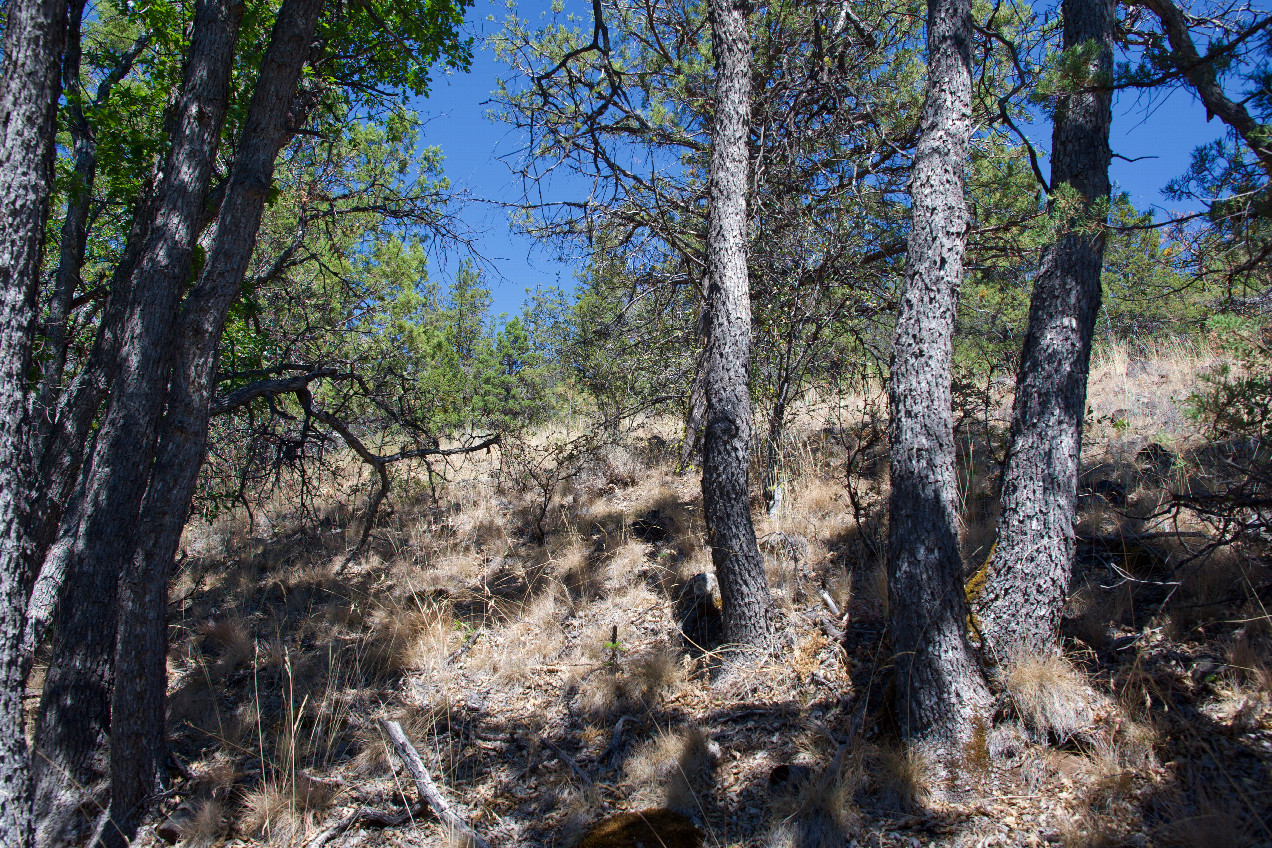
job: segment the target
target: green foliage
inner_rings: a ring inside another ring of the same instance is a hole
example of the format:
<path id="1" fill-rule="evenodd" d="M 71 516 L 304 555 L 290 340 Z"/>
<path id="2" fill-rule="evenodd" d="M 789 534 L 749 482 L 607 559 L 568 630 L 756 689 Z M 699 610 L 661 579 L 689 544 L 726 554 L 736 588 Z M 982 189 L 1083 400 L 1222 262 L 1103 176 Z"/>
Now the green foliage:
<path id="1" fill-rule="evenodd" d="M 1265 340 L 1265 327 L 1254 319 L 1229 313 L 1221 313 L 1208 320 L 1207 325 L 1214 346 L 1233 360 L 1219 364 L 1202 375 L 1202 387 L 1191 395 L 1189 401 L 1189 413 L 1217 437 L 1251 437 L 1265 441 L 1272 440 L 1272 348 Z"/>

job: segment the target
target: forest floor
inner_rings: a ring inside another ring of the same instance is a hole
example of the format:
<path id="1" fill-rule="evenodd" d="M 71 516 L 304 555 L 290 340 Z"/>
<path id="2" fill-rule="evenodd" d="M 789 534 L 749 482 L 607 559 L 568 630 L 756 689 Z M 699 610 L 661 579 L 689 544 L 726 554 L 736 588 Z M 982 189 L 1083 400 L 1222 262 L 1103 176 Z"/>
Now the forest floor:
<path id="1" fill-rule="evenodd" d="M 363 553 L 347 561 L 361 530 L 352 494 L 333 491 L 305 521 L 282 500 L 251 524 L 238 513 L 189 527 L 171 595 L 170 735 L 185 776 L 138 844 L 320 846 L 422 846 L 456 844 L 418 798 L 377 719 L 398 720 L 454 808 L 495 846 L 572 846 L 595 821 L 620 811 L 671 808 L 689 813 L 712 846 L 1272 846 L 1272 576 L 1266 539 L 1251 538 L 1196 556 L 1216 530 L 1187 513 L 1161 512 L 1171 493 L 1209 485 L 1235 447 L 1209 445 L 1192 434 L 1180 407 L 1202 362 L 1177 350 L 1137 362 L 1116 349 L 1100 358 L 1093 375 L 1079 526 L 1079 559 L 1063 628 L 1065 654 L 1003 671 L 995 724 L 950 772 L 897 742 L 890 726 L 883 560 L 887 465 L 879 400 L 811 410 L 796 420 L 787 439 L 783 502 L 771 516 L 755 508 L 778 613 L 780 649 L 770 658 L 730 663 L 685 641 L 686 587 L 712 568 L 704 542 L 697 474 L 676 472 L 675 428 L 654 423 L 579 461 L 545 491 L 494 454 L 453 467 L 434 497 L 420 478 L 402 485 Z M 979 419 L 971 412 L 958 431 L 966 559 L 978 565 L 992 545 L 996 457 L 1001 456 L 1005 411 L 996 397 Z M 565 457 L 559 432 L 534 447 L 543 464 Z M 710 626 L 710 606 L 698 607 L 696 626 Z"/>

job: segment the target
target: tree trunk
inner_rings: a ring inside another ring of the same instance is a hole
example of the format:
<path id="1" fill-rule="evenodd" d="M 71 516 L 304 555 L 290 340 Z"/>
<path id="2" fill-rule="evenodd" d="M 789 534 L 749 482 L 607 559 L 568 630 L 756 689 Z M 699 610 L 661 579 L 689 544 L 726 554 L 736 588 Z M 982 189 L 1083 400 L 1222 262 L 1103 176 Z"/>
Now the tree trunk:
<path id="1" fill-rule="evenodd" d="M 63 86 L 66 93 L 69 130 L 74 164 L 68 194 L 66 211 L 60 233 L 59 258 L 44 331 L 44 346 L 41 385 L 36 407 L 41 413 L 39 430 L 49 430 L 49 409 L 64 368 L 67 349 L 67 323 L 86 251 L 89 218 L 96 166 L 96 146 L 82 108 L 80 33 L 85 0 L 74 0 L 69 7 L 65 57 L 63 65 Z"/>
<path id="2" fill-rule="evenodd" d="M 952 340 L 968 222 L 963 179 L 971 131 L 970 0 L 928 0 L 928 79 L 911 179 L 912 219 L 906 272 L 893 348 L 889 389 L 891 490 L 888 550 L 890 629 L 895 666 L 897 718 L 905 738 L 947 750 L 968 738 L 978 722 L 987 722 L 988 692 L 966 634 L 966 611 L 959 546 L 952 418 Z"/>
<path id="3" fill-rule="evenodd" d="M 703 448 L 703 499 L 709 541 L 722 595 L 724 637 L 729 643 L 766 648 L 771 641 L 770 593 L 752 522 L 748 482 L 752 419 L 748 380 L 751 339 L 749 289 L 746 262 L 746 210 L 749 169 L 750 75 L 750 41 L 743 3 L 733 0 L 711 0 L 709 10 L 716 67 L 715 110 L 711 136 L 707 262 L 705 369 L 706 418 Z"/>
<path id="4" fill-rule="evenodd" d="M 22 652 L 24 620 L 32 576 L 25 537 L 31 480 L 28 430 L 30 423 L 26 394 L 32 351 L 32 333 L 36 316 L 36 297 L 52 177 L 56 109 L 60 94 L 60 64 L 66 36 L 66 0 L 10 0 L 7 6 L 0 64 L 0 237 L 0 844 L 22 848 L 29 844 L 31 828 L 31 788 L 22 703 L 29 663 Z"/>
<path id="5" fill-rule="evenodd" d="M 189 510 L 203 457 L 216 369 L 216 351 L 229 307 L 237 297 L 251 257 L 272 180 L 276 157 L 287 138 L 301 70 L 309 55 L 323 0 L 285 0 L 277 16 L 211 241 L 211 247 L 201 277 L 183 308 L 158 453 L 140 518 L 148 536 L 138 544 L 120 584 L 120 624 L 116 652 L 111 731 L 111 820 L 117 829 L 106 832 L 106 845 L 122 845 L 135 834 L 148 795 L 159 785 L 166 748 L 165 709 L 167 638 L 166 621 L 169 572 Z"/>
<path id="6" fill-rule="evenodd" d="M 1101 277 L 1109 192 L 1111 92 L 1091 89 L 1064 96 L 1056 112 L 1053 134 L 1052 189 L 1069 184 L 1078 194 L 1082 204 L 1058 241 L 1046 250 L 1035 283 L 1017 383 L 1010 438 L 1002 489 L 999 540 L 987 567 L 983 596 L 977 602 L 978 623 L 990 657 L 1007 663 L 1022 654 L 1038 654 L 1053 647 L 1070 576 L 1075 543 L 1073 526 L 1091 345 L 1101 297 Z M 1068 50 L 1093 41 L 1101 47 L 1088 70 L 1097 84 L 1111 76 L 1115 5 L 1109 0 L 1063 0 L 1064 46 Z"/>
<path id="7" fill-rule="evenodd" d="M 36 799 L 40 844 L 59 845 L 71 841 L 84 789 L 94 789 L 102 772 L 100 758 L 108 731 L 118 585 L 123 564 L 134 547 L 137 522 L 155 447 L 156 426 L 163 408 L 170 367 L 168 356 L 182 288 L 189 278 L 195 240 L 227 105 L 230 74 L 242 5 L 232 0 L 199 0 L 173 138 L 158 185 L 152 221 L 131 284 L 117 371 L 105 415 L 98 432 L 78 513 L 69 524 L 75 540 L 52 551 L 68 557 L 68 595 L 60 607 L 56 639 L 42 699 L 36 739 L 40 750 Z"/>

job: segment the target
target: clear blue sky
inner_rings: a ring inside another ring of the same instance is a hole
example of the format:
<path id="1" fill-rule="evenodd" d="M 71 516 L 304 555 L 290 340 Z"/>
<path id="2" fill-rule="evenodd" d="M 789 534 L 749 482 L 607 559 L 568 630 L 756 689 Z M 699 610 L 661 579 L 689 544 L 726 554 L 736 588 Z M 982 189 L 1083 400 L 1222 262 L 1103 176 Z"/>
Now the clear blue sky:
<path id="1" fill-rule="evenodd" d="M 478 250 L 487 261 L 486 280 L 493 290 L 494 312 L 519 313 L 526 290 L 545 284 L 570 288 L 583 257 L 562 257 L 511 231 L 506 210 L 477 200 L 511 203 L 520 197 L 521 181 L 499 157 L 513 154 L 521 141 L 512 130 L 487 118 L 488 99 L 498 76 L 508 71 L 483 44 L 484 38 L 497 32 L 506 7 L 491 0 L 478 0 L 468 16 L 468 32 L 475 37 L 475 53 L 471 72 L 437 77 L 429 97 L 416 104 L 427 120 L 424 143 L 440 145 L 446 157 L 445 170 L 455 187 L 468 192 L 473 199 L 464 206 L 462 217 L 476 233 Z M 1206 123 L 1203 109 L 1189 91 L 1175 90 L 1168 95 L 1120 92 L 1115 100 L 1112 146 L 1115 154 L 1138 161 L 1113 160 L 1112 177 L 1117 187 L 1129 193 L 1136 207 L 1170 210 L 1173 205 L 1159 193 L 1169 180 L 1184 173 L 1194 148 L 1223 134 L 1221 121 Z M 533 19 L 551 6 L 544 0 L 529 0 L 520 4 L 520 15 Z M 565 9 L 589 20 L 591 7 L 589 0 L 564 0 Z M 1037 142 L 1043 151 L 1050 145 L 1049 127 L 1039 126 Z M 443 277 L 453 272 L 454 262 L 439 271 Z"/>

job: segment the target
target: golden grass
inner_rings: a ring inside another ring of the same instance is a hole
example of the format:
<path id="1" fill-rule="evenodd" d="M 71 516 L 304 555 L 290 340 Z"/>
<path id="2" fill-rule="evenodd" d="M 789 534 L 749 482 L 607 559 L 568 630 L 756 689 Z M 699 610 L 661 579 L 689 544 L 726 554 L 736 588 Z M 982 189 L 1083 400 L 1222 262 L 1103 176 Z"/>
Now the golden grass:
<path id="1" fill-rule="evenodd" d="M 1017 711 L 1026 724 L 1040 740 L 1053 739 L 1064 742 L 1092 721 L 1092 706 L 1096 695 L 1084 678 L 1062 657 L 1054 655 L 1043 657 L 1028 656 L 1017 659 L 1006 672 L 1004 682 Z"/>
<path id="2" fill-rule="evenodd" d="M 873 767 L 868 774 L 869 784 L 884 806 L 910 813 L 920 812 L 927 803 L 932 791 L 937 770 L 930 757 L 916 746 L 898 742 L 884 742 L 876 747 L 871 758 Z"/>
<path id="3" fill-rule="evenodd" d="M 772 807 L 773 821 L 765 844 L 770 848 L 840 848 L 852 836 L 860 831 L 861 816 L 852 796 L 866 783 L 861 758 L 854 756 L 845 757 L 842 752 L 824 769 L 811 771 L 806 778 L 791 782 L 774 800 Z"/>

